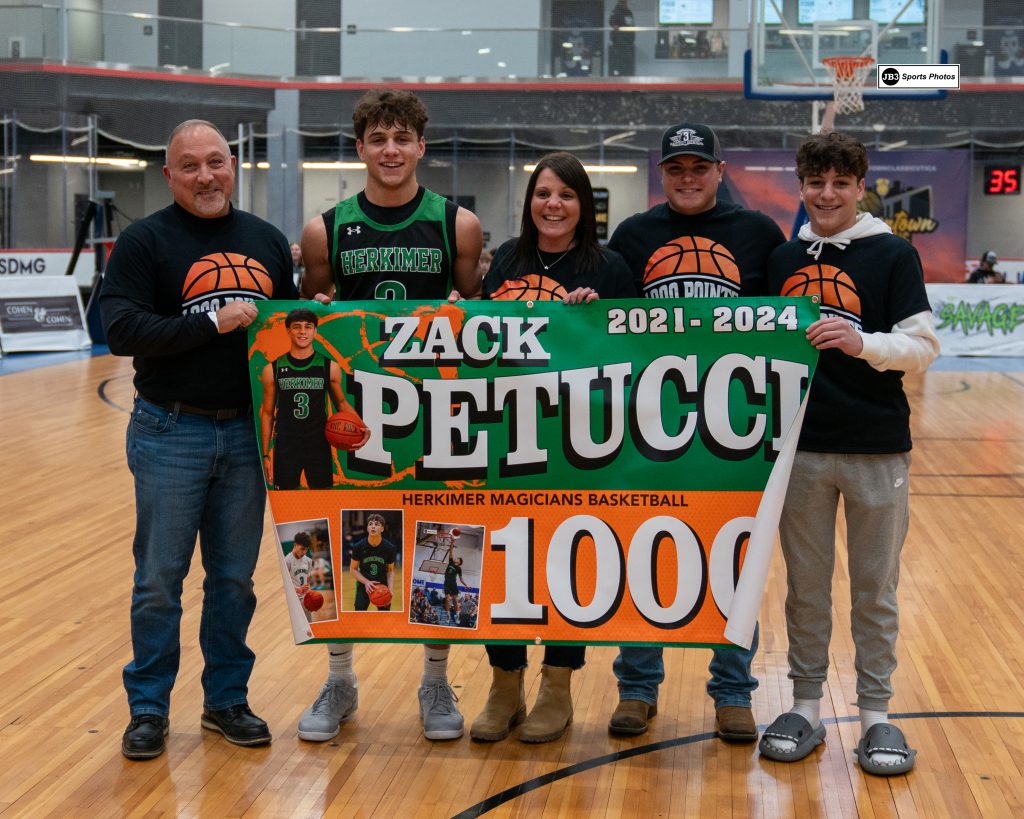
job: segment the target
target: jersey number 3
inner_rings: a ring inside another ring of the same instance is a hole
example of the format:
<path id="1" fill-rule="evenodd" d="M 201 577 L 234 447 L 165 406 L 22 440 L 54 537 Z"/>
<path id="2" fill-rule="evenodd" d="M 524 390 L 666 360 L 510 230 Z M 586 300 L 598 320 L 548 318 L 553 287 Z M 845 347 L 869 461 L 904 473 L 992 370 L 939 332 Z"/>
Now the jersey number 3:
<path id="1" fill-rule="evenodd" d="M 407 292 L 405 286 L 400 282 L 388 280 L 378 283 L 374 292 L 374 298 L 378 300 L 405 300 Z"/>

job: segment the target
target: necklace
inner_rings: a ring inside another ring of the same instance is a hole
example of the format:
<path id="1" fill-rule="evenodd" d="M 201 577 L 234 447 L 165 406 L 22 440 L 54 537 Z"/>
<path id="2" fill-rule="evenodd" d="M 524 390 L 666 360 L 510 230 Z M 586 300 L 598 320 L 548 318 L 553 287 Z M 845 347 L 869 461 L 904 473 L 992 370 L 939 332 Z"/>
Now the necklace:
<path id="1" fill-rule="evenodd" d="M 541 265 L 545 271 L 549 270 L 563 259 L 572 249 L 571 245 L 566 251 L 561 254 L 559 257 L 549 264 L 545 264 L 544 260 L 538 247 L 536 249 L 536 254 Z"/>

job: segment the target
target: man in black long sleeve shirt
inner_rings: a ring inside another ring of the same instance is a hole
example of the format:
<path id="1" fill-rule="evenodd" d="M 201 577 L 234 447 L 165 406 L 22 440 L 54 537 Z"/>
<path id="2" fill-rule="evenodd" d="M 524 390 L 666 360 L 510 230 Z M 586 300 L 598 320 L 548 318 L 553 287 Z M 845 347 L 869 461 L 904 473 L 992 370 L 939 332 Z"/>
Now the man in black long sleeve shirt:
<path id="1" fill-rule="evenodd" d="M 212 123 L 191 119 L 178 126 L 169 139 L 164 170 L 175 202 L 129 227 L 120 236 L 111 255 L 100 299 L 106 337 L 113 354 L 134 356 L 136 398 L 127 434 L 127 461 L 135 479 L 137 525 L 133 548 L 136 568 L 131 607 L 133 658 L 122 674 L 132 717 L 122 739 L 122 754 L 135 760 L 157 757 L 164 751 L 171 692 L 179 666 L 181 593 L 198 535 L 205 574 L 200 644 L 206 664 L 203 672 L 204 710 L 200 723 L 238 745 L 262 745 L 272 740 L 267 725 L 248 708 L 247 685 L 255 657 L 244 640 L 256 603 L 252 582 L 261 536 L 266 494 L 253 420 L 245 328 L 256 318 L 255 299 L 296 298 L 287 241 L 275 227 L 230 205 L 236 163 L 223 136 Z"/>

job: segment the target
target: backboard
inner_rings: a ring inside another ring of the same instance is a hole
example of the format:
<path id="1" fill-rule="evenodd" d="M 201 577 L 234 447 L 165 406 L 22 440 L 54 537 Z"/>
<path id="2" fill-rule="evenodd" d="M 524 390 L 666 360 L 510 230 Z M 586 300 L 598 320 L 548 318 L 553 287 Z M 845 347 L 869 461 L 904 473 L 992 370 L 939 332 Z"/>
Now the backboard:
<path id="1" fill-rule="evenodd" d="M 749 99 L 828 100 L 833 96 L 831 78 L 821 59 L 839 56 L 866 56 L 874 59 L 876 65 L 936 64 L 949 62 L 946 53 L 939 48 L 939 25 L 940 3 L 936 0 L 751 0 L 751 50 L 746 54 L 744 92 Z M 876 69 L 872 68 L 865 87 L 864 99 L 941 99 L 947 93 L 941 89 L 892 90 L 876 88 Z"/>

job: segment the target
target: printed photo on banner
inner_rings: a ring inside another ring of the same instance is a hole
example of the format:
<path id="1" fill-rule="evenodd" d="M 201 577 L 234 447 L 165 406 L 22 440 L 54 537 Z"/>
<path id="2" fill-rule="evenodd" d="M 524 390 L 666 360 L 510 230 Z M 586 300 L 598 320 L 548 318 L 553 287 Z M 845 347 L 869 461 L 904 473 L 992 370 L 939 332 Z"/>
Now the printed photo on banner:
<path id="1" fill-rule="evenodd" d="M 283 565 L 287 582 L 301 604 L 301 608 L 308 622 L 317 623 L 337 620 L 338 614 L 335 590 L 335 573 L 332 561 L 328 520 L 323 518 L 277 524 L 276 528 L 283 555 Z"/>
<path id="2" fill-rule="evenodd" d="M 462 523 L 447 523 L 418 521 L 416 525 L 416 541 L 410 600 L 410 622 L 467 629 L 476 629 L 480 598 L 485 528 Z"/>
<path id="3" fill-rule="evenodd" d="M 402 611 L 403 551 L 403 511 L 391 509 L 348 509 L 341 512 L 342 539 L 342 561 L 347 567 L 342 585 L 342 610 L 347 612 Z"/>
<path id="4" fill-rule="evenodd" d="M 282 321 L 284 332 L 275 335 L 276 344 L 267 354 L 267 362 L 260 373 L 259 425 L 264 471 L 268 489 L 286 490 L 332 488 L 339 469 L 337 450 L 347 451 L 358 447 L 366 440 L 362 423 L 343 397 L 340 367 L 325 350 L 318 332 L 319 316 L 305 306 L 289 310 Z"/>

